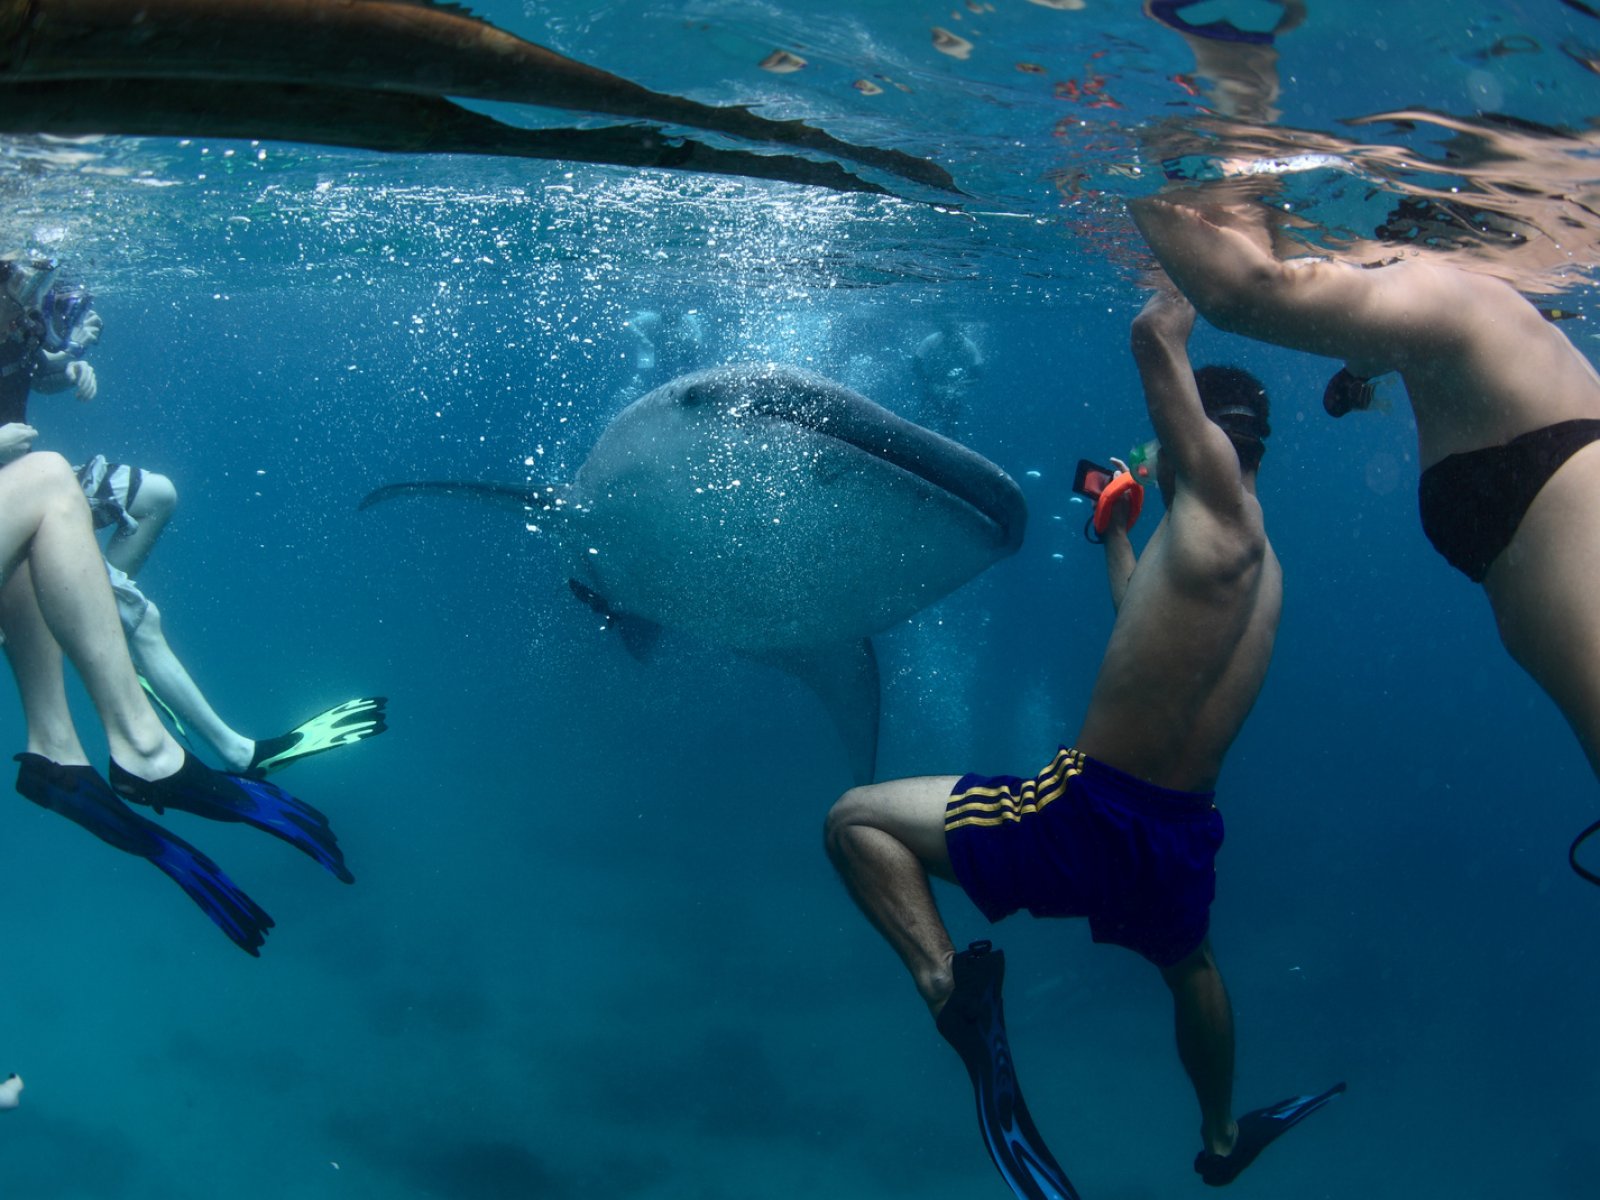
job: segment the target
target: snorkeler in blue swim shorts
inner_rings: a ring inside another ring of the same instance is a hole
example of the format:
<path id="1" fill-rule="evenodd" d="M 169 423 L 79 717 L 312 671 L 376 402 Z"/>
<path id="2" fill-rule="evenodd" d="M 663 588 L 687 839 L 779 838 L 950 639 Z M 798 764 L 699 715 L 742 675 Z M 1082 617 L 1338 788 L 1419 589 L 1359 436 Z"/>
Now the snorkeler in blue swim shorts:
<path id="1" fill-rule="evenodd" d="M 829 812 L 827 850 L 857 903 L 901 957 L 944 1035 L 969 1071 L 987 1149 L 1010 1188 L 1025 1200 L 1076 1200 L 1073 1186 L 1042 1140 L 1023 1101 L 1005 1033 L 1001 996 L 1004 956 L 984 941 L 958 954 L 933 902 L 930 875 L 958 884 L 992 922 L 1024 908 L 1036 917 L 1086 918 L 1095 941 L 1131 948 L 1158 968 L 1174 999 L 1179 1055 L 1200 1103 L 1202 1145 L 1193 1168 L 1211 1186 L 1227 1185 L 1276 1138 L 1330 1101 L 1345 1085 L 1233 1116 L 1234 1035 L 1231 1005 L 1207 935 L 1223 824 L 1213 793 L 1223 762 L 1264 682 L 1281 610 L 1282 573 L 1265 531 L 1255 480 L 1270 429 L 1267 395 L 1252 375 L 1228 366 L 1191 369 L 1186 350 L 1195 310 L 1169 286 L 1155 293 L 1133 324 L 1132 346 L 1159 444 L 1154 473 L 1167 509 L 1140 556 L 1129 539 L 1137 488 L 1104 485 L 1096 517 L 1117 616 L 1081 730 L 1037 776 L 916 777 L 851 789 Z"/>
<path id="2" fill-rule="evenodd" d="M 1223 841 L 1223 822 L 1211 792 L 1178 791 L 1152 784 L 1074 749 L 1062 748 L 1042 772 L 1032 778 L 968 775 L 959 780 L 946 803 L 944 831 L 954 879 L 992 923 L 1025 908 L 1034 917 L 1087 917 L 1093 940 L 1130 949 L 1162 968 L 1184 960 L 1205 939 L 1215 887 L 1214 859 Z"/>

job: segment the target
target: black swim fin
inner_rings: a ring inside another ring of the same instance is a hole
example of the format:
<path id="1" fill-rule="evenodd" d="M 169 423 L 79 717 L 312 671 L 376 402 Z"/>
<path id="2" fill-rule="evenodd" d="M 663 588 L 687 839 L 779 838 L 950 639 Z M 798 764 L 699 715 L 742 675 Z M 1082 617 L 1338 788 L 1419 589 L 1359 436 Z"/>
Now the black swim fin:
<path id="1" fill-rule="evenodd" d="M 92 767 L 58 764 L 38 754 L 25 753 L 15 756 L 20 765 L 15 789 L 26 798 L 75 822 L 115 848 L 150 861 L 177 883 L 237 946 L 256 957 L 273 923 L 272 918 L 242 891 L 209 858 L 193 846 L 129 809 Z"/>
<path id="2" fill-rule="evenodd" d="M 1018 1083 L 1005 1030 L 1001 994 L 1005 957 L 987 941 L 978 941 L 954 958 L 955 989 L 936 1020 L 939 1032 L 957 1051 L 967 1068 L 974 1089 L 980 1126 L 992 1160 L 1019 1200 L 1079 1200 L 1079 1195 L 1046 1147 L 1029 1115 Z"/>
<path id="3" fill-rule="evenodd" d="M 269 782 L 213 770 L 185 750 L 183 765 L 175 774 L 150 782 L 132 774 L 112 759 L 109 780 L 116 793 L 130 802 L 149 806 L 159 814 L 170 808 L 218 821 L 246 823 L 284 841 L 307 854 L 344 883 L 354 882 L 325 814 Z"/>
<path id="4" fill-rule="evenodd" d="M 1238 1138 L 1232 1151 L 1226 1156 L 1203 1151 L 1195 1158 L 1194 1169 L 1207 1185 L 1219 1187 L 1232 1182 L 1271 1143 L 1346 1090 L 1346 1084 L 1341 1082 L 1319 1094 L 1293 1097 L 1243 1115 L 1238 1120 Z"/>

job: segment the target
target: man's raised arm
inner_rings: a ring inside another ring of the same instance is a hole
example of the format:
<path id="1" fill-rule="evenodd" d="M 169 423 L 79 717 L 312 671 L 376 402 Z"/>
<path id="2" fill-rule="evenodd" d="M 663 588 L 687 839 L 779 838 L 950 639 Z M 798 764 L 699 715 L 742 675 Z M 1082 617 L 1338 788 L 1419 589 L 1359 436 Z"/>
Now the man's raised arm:
<path id="1" fill-rule="evenodd" d="M 1237 456 L 1226 433 L 1206 416 L 1186 347 L 1195 319 L 1195 308 L 1169 284 L 1165 282 L 1153 293 L 1132 324 L 1130 340 L 1151 421 L 1160 444 L 1159 456 L 1174 468 L 1178 477 L 1210 508 L 1236 506 L 1242 493 Z"/>

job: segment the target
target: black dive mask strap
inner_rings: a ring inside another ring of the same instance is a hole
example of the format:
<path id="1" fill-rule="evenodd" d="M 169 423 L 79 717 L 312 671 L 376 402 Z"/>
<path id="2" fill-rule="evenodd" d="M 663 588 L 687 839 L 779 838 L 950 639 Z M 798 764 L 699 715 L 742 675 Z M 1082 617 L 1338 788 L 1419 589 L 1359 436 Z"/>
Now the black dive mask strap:
<path id="1" fill-rule="evenodd" d="M 1578 850 L 1585 841 L 1600 832 L 1600 820 L 1597 820 L 1580 832 L 1569 847 L 1569 863 L 1574 871 L 1582 878 L 1590 883 L 1600 887 L 1600 875 L 1589 870 L 1579 863 L 1577 857 Z"/>
<path id="2" fill-rule="evenodd" d="M 1324 391 L 1323 406 L 1329 415 L 1336 418 L 1341 417 L 1352 411 L 1368 409 L 1373 402 L 1377 377 L 1365 378 L 1356 375 L 1342 367 L 1329 381 Z"/>

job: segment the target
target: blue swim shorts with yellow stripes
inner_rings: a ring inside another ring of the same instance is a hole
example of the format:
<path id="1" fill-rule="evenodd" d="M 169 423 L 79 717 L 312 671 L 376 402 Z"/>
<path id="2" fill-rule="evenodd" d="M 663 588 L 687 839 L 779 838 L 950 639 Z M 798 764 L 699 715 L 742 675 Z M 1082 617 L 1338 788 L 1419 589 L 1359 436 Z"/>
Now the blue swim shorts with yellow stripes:
<path id="1" fill-rule="evenodd" d="M 1063 748 L 1036 778 L 966 775 L 957 782 L 945 809 L 945 838 L 957 881 L 991 923 L 1024 908 L 1037 917 L 1088 917 L 1093 941 L 1123 945 L 1162 967 L 1177 963 L 1198 947 L 1207 933 L 1215 886 L 1214 861 L 1225 833 L 1211 794 L 1176 791 L 1147 783 L 1073 749 Z"/>

